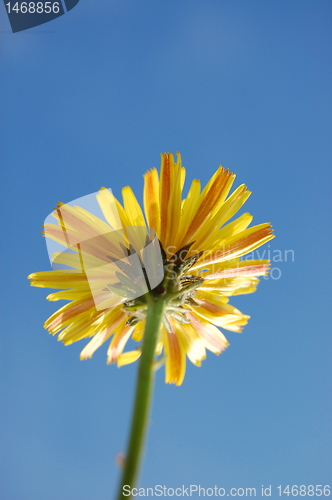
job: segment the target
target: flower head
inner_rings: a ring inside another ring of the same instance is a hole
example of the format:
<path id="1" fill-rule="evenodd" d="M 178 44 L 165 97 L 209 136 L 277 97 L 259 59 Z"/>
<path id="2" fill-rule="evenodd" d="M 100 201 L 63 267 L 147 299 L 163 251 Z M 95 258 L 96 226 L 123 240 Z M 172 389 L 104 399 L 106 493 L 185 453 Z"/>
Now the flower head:
<path id="1" fill-rule="evenodd" d="M 122 189 L 123 205 L 107 189 L 102 188 L 96 196 L 106 222 L 80 207 L 59 204 L 52 214 L 57 224 L 47 223 L 43 226 L 45 236 L 65 246 L 69 251 L 53 254 L 53 260 L 67 269 L 35 273 L 29 276 L 32 286 L 63 289 L 48 296 L 48 300 L 66 300 L 70 301 L 51 316 L 44 325 L 52 335 L 59 334 L 58 339 L 67 345 L 85 338 L 92 338 L 81 352 L 81 359 L 88 359 L 105 342 L 110 340 L 107 355 L 107 363 L 117 362 L 118 366 L 133 362 L 140 357 L 140 345 L 144 332 L 149 296 L 163 296 L 166 304 L 156 350 L 156 358 L 165 362 L 167 383 L 181 384 L 185 375 L 186 356 L 198 367 L 206 356 L 206 348 L 218 355 L 230 344 L 218 327 L 239 333 L 250 318 L 228 303 L 230 296 L 254 292 L 258 283 L 258 276 L 266 275 L 269 269 L 269 260 L 241 260 L 242 257 L 274 237 L 270 224 L 266 223 L 248 228 L 253 216 L 247 213 L 229 222 L 251 194 L 243 184 L 229 196 L 235 176 L 221 166 L 202 190 L 198 180 L 193 180 L 186 197 L 181 198 L 186 174 L 178 153 L 176 162 L 172 154 L 162 154 L 160 176 L 155 168 L 144 174 L 144 214 L 130 186 Z M 123 352 L 130 337 L 139 344 L 135 350 Z"/>

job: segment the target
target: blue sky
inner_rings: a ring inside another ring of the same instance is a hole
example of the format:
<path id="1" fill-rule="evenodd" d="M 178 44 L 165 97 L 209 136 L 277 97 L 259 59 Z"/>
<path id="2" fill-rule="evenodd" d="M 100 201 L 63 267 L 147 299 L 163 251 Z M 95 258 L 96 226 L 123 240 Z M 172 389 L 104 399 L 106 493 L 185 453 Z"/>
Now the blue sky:
<path id="1" fill-rule="evenodd" d="M 66 347 L 45 332 L 43 322 L 58 306 L 45 300 L 48 290 L 30 288 L 26 275 L 51 268 L 40 227 L 57 202 L 67 202 L 109 186 L 117 197 L 124 185 L 130 184 L 141 200 L 143 172 L 159 163 L 159 153 L 181 151 L 188 180 L 199 177 L 205 183 L 220 164 L 237 174 L 236 186 L 245 182 L 253 193 L 243 210 L 253 213 L 255 224 L 272 221 L 277 237 L 264 248 L 283 260 L 271 263 L 280 279 L 263 279 L 256 294 L 236 297 L 231 302 L 252 317 L 242 335 L 226 332 L 231 345 L 219 358 L 210 353 L 200 369 L 189 364 L 184 384 L 179 387 L 165 385 L 163 368 L 158 372 L 146 457 L 141 479 L 141 486 L 196 484 L 207 487 L 257 487 L 272 485 L 274 499 L 279 485 L 331 484 L 331 388 L 330 285 L 329 281 L 331 237 L 329 230 L 331 169 L 331 3 L 324 0 L 263 1 L 185 0 L 169 2 L 82 0 L 71 12 L 47 24 L 12 35 L 4 6 L 1 10 L 1 62 L 2 236 L 2 321 L 1 358 L 2 402 L 2 500 L 106 500 L 115 496 L 119 473 L 113 457 L 125 448 L 137 365 L 121 368 L 106 365 L 106 348 L 98 350 L 91 361 L 78 361 L 85 341 Z"/>

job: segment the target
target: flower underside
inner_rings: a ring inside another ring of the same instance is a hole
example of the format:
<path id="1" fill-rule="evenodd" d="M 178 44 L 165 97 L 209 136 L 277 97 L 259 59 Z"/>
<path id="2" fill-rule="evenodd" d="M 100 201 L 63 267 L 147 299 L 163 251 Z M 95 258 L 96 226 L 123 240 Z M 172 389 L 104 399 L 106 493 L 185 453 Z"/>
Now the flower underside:
<path id="1" fill-rule="evenodd" d="M 194 242 L 187 245 L 174 254 L 168 259 L 161 243 L 159 242 L 163 260 L 164 276 L 163 281 L 147 293 L 156 296 L 163 296 L 166 304 L 165 311 L 163 318 L 163 325 L 168 333 L 172 333 L 173 330 L 168 317 L 172 317 L 181 324 L 189 324 L 190 322 L 186 316 L 189 310 L 183 306 L 188 305 L 198 306 L 193 297 L 197 289 L 205 280 L 198 276 L 186 274 L 197 261 L 203 253 L 202 251 L 187 258 L 185 258 L 190 248 Z M 148 306 L 148 298 L 144 295 L 134 299 L 124 302 L 123 306 L 125 311 L 132 315 L 126 322 L 126 326 L 132 326 L 146 319 Z M 128 294 L 128 284 L 123 280 L 113 286 L 108 285 L 109 289 L 116 292 Z M 130 280 L 131 276 L 130 271 L 126 268 L 125 274 Z M 130 287 L 129 292 L 135 293 L 135 287 Z M 118 266 L 123 267 L 121 262 Z M 142 268 L 144 273 L 144 266 Z M 121 281 L 121 275 L 119 277 Z"/>
<path id="2" fill-rule="evenodd" d="M 52 214 L 57 224 L 45 223 L 44 235 L 69 249 L 53 256 L 53 260 L 67 267 L 61 271 L 35 273 L 29 276 L 33 286 L 63 289 L 48 296 L 49 300 L 70 300 L 45 322 L 45 327 L 67 345 L 84 338 L 93 337 L 81 352 L 81 359 L 90 358 L 103 343 L 111 339 L 107 353 L 108 363 L 116 362 L 120 366 L 138 360 L 150 296 L 164 300 L 165 304 L 162 326 L 159 332 L 156 353 L 165 362 L 166 382 L 181 385 L 185 373 L 186 355 L 198 367 L 206 356 L 206 349 L 219 355 L 229 344 L 218 326 L 239 333 L 250 318 L 228 303 L 229 296 L 255 292 L 259 277 L 268 274 L 269 260 L 241 260 L 242 257 L 274 237 L 270 224 L 262 224 L 248 228 L 253 216 L 247 213 L 229 222 L 251 193 L 242 184 L 228 197 L 235 176 L 221 166 L 202 191 L 198 180 L 193 180 L 186 197 L 182 198 L 185 173 L 179 153 L 175 162 L 172 154 L 162 154 L 160 179 L 156 168 L 145 173 L 144 198 L 144 214 L 130 187 L 123 188 L 123 205 L 104 187 L 96 196 L 106 222 L 78 206 L 59 205 Z M 137 349 L 124 353 L 125 346 L 130 337 L 139 344 Z M 149 268 L 151 261 L 155 268 L 152 274 Z"/>

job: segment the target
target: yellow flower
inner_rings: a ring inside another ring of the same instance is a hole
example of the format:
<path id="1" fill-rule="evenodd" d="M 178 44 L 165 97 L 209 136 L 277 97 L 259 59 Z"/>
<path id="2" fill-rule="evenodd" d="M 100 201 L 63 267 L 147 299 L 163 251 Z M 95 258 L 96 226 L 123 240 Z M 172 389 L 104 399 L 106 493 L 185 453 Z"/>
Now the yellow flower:
<path id="1" fill-rule="evenodd" d="M 237 332 L 241 331 L 249 317 L 228 303 L 228 297 L 255 291 L 259 276 L 267 275 L 269 268 L 269 260 L 241 260 L 242 256 L 254 250 L 274 237 L 270 224 L 266 223 L 248 228 L 253 216 L 247 213 L 228 223 L 251 194 L 243 184 L 228 197 L 235 175 L 220 166 L 202 191 L 198 180 L 193 180 L 186 197 L 182 200 L 182 192 L 186 174 L 179 152 L 175 161 L 172 154 L 162 154 L 160 177 L 155 167 L 144 175 L 144 215 L 130 187 L 122 189 L 123 206 L 103 187 L 96 196 L 106 222 L 80 207 L 59 204 L 53 213 L 57 223 L 44 225 L 44 235 L 65 246 L 69 251 L 53 255 L 53 261 L 72 268 L 35 273 L 29 276 L 32 286 L 63 289 L 48 296 L 48 300 L 56 301 L 62 299 L 70 301 L 50 317 L 44 325 L 52 335 L 59 333 L 58 339 L 67 345 L 87 337 L 93 337 L 81 352 L 81 359 L 90 358 L 99 346 L 111 338 L 107 353 L 107 363 L 117 362 L 118 366 L 134 362 L 140 355 L 140 348 L 127 352 L 123 352 L 129 337 L 140 343 L 144 333 L 147 304 L 145 298 L 147 261 L 155 258 L 155 272 L 157 267 L 158 249 L 162 259 L 161 278 L 153 289 L 154 294 L 168 294 L 167 304 L 156 350 L 156 358 L 165 362 L 167 383 L 181 384 L 185 375 L 186 356 L 198 367 L 206 356 L 206 348 L 218 355 L 230 344 L 218 327 Z M 143 277 L 144 287 L 137 271 L 137 261 Z M 157 251 L 153 242 L 159 239 Z"/>

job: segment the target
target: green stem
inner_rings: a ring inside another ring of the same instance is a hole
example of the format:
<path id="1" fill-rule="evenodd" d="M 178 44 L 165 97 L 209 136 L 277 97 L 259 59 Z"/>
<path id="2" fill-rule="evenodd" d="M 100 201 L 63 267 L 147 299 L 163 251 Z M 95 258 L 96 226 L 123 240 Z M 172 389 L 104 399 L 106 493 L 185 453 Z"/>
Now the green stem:
<path id="1" fill-rule="evenodd" d="M 131 428 L 125 463 L 118 496 L 118 500 L 125 498 L 129 499 L 128 492 L 135 486 L 140 464 L 147 427 L 154 379 L 154 369 L 153 365 L 157 341 L 165 306 L 165 302 L 162 297 L 157 297 L 149 296 L 148 301 L 148 309 L 145 329 L 139 366 Z M 128 486 L 124 491 L 124 486 Z"/>

